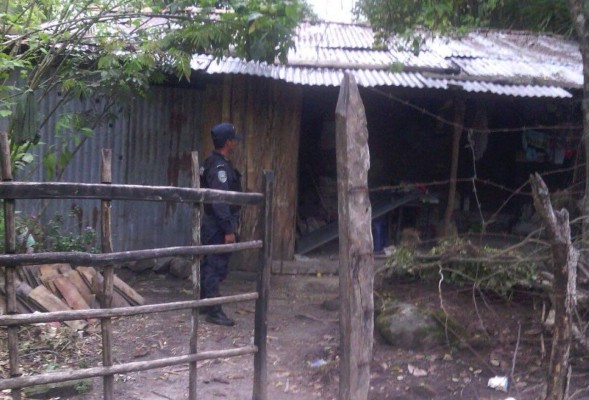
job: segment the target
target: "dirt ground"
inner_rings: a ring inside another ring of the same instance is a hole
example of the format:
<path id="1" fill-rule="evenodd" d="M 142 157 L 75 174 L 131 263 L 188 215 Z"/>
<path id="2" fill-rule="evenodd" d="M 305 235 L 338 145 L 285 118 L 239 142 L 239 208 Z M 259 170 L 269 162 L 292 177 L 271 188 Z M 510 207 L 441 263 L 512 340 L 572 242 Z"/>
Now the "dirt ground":
<path id="1" fill-rule="evenodd" d="M 527 295 L 517 295 L 509 302 L 490 297 L 474 297 L 471 289 L 415 281 L 399 282 L 385 286 L 384 293 L 391 293 L 398 299 L 434 309 L 444 309 L 469 335 L 469 341 L 456 340 L 452 332 L 448 332 L 449 343 L 433 349 L 414 351 L 390 347 L 376 332 L 369 399 L 506 399 L 529 400 L 540 399 L 548 355 L 542 355 L 542 339 L 546 349 L 550 349 L 550 337 L 544 334 L 539 323 L 542 307 L 542 299 Z M 338 390 L 338 311 L 333 306 L 338 294 L 338 276 L 273 275 L 269 314 L 268 348 L 269 352 L 269 398 L 275 400 L 336 399 Z M 188 353 L 190 314 L 177 312 L 114 320 L 115 362 L 139 361 Z M 252 399 L 253 356 L 240 356 L 221 360 L 199 362 L 198 377 L 199 399 Z M 188 366 L 176 366 L 162 369 L 116 376 L 115 399 L 138 400 L 187 399 Z M 238 322 L 235 327 L 224 327 L 208 324 L 201 315 L 198 349 L 202 351 L 243 346 L 253 343 L 254 302 L 225 305 L 226 312 Z M 123 271 L 123 277 L 151 303 L 190 299 L 190 282 L 152 273 L 136 274 Z M 589 360 L 575 355 L 571 377 L 572 399 L 589 399 Z M 235 271 L 223 285 L 224 295 L 255 291 L 254 275 Z M 88 394 L 60 395 L 52 398 L 90 400 L 103 398 L 101 380 L 95 380 Z M 507 376 L 511 384 L 506 393 L 487 387 L 488 380 L 495 376 Z M 99 365 L 99 353 L 83 361 L 88 366 Z"/>

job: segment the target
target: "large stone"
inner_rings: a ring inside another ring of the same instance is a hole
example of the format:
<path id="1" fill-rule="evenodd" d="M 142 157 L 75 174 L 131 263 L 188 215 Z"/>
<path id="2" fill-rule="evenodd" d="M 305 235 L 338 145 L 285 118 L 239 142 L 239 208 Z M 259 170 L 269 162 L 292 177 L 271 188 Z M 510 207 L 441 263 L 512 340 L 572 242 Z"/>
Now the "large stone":
<path id="1" fill-rule="evenodd" d="M 153 268 L 153 272 L 160 274 L 166 273 L 168 272 L 170 267 L 170 263 L 173 258 L 174 257 L 162 257 L 164 258 L 159 258 L 156 260 L 156 264 Z"/>
<path id="2" fill-rule="evenodd" d="M 169 264 L 170 268 L 169 273 L 181 279 L 184 279 L 190 277 L 192 273 L 192 263 L 187 259 L 179 257 L 174 257 Z"/>
<path id="3" fill-rule="evenodd" d="M 132 271 L 135 272 L 141 272 L 153 269 L 156 265 L 156 260 L 154 259 L 148 259 L 144 260 L 141 260 L 134 262 L 129 263 L 127 267 Z"/>
<path id="4" fill-rule="evenodd" d="M 389 302 L 376 319 L 376 327 L 388 344 L 405 349 L 426 349 L 445 342 L 445 336 L 443 327 L 427 312 L 411 304 L 399 302 Z"/>

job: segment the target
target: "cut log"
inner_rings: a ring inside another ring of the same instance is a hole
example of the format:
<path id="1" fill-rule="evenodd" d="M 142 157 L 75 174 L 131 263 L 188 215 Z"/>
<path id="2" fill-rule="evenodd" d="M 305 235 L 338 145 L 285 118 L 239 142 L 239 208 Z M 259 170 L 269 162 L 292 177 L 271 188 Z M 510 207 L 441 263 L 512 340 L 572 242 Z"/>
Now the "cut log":
<path id="1" fill-rule="evenodd" d="M 69 307 L 76 310 L 83 309 L 88 309 L 90 308 L 89 304 L 85 301 L 83 297 L 74 285 L 66 276 L 62 275 L 54 278 L 54 282 L 59 292 L 66 302 Z"/>
<path id="2" fill-rule="evenodd" d="M 72 310 L 68 306 L 52 293 L 44 286 L 38 286 L 29 293 L 28 299 L 41 310 L 50 312 L 55 311 L 61 311 Z M 87 325 L 86 321 L 76 320 L 78 321 L 66 321 L 65 324 L 76 330 L 82 329 Z"/>
<path id="3" fill-rule="evenodd" d="M 143 305 L 145 302 L 144 298 L 139 294 L 132 288 L 127 284 L 115 275 L 114 278 L 114 285 L 115 291 L 121 295 L 130 305 Z"/>

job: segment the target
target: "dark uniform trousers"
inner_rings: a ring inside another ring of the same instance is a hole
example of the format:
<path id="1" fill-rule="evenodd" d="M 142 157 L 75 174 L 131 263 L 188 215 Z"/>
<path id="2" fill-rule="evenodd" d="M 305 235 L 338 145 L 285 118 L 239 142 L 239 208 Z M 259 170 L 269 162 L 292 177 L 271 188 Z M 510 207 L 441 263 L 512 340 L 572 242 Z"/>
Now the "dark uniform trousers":
<path id="1" fill-rule="evenodd" d="M 206 298 L 217 297 L 220 295 L 219 290 L 219 285 L 228 276 L 228 266 L 230 255 L 228 252 L 223 254 L 211 254 L 206 256 L 201 266 L 201 298 Z M 213 245 L 224 244 L 225 240 L 225 232 L 217 226 L 217 224 L 212 217 L 205 215 L 203 221 L 201 232 L 203 245 Z"/>
<path id="2" fill-rule="evenodd" d="M 201 229 L 201 237 L 203 245 L 216 245 L 225 243 L 225 234 L 236 233 L 238 223 L 239 207 L 220 203 L 214 203 L 204 205 L 204 214 Z M 201 169 L 201 187 L 222 190 L 237 191 L 241 192 L 240 174 L 225 157 L 214 150 L 210 157 L 206 159 Z M 219 285 L 228 276 L 229 253 L 207 255 L 201 265 L 201 298 L 219 297 Z"/>

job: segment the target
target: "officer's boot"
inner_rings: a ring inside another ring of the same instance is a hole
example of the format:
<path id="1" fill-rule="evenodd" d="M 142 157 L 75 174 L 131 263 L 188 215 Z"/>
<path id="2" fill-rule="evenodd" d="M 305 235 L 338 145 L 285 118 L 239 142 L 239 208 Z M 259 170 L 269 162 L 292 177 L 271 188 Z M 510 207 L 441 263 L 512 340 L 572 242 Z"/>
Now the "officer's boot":
<path id="1" fill-rule="evenodd" d="M 222 309 L 221 305 L 210 306 L 207 316 L 205 320 L 210 323 L 226 326 L 234 326 L 236 322 L 226 316 Z"/>

